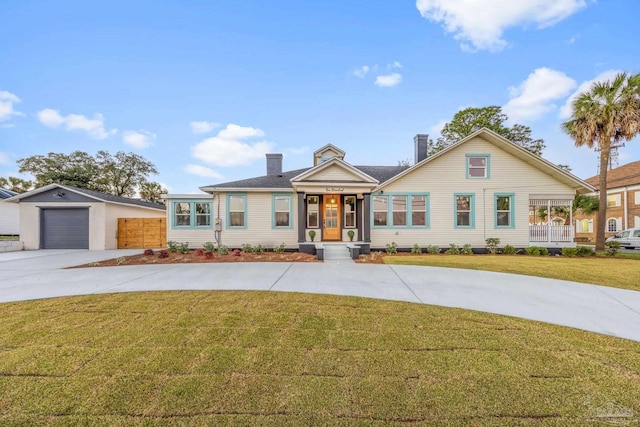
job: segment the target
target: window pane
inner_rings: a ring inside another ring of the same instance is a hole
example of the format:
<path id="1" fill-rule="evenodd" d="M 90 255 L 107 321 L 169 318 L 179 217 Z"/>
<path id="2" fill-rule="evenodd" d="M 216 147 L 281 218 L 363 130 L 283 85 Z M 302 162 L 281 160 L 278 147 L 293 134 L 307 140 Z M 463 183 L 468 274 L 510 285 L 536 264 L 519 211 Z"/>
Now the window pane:
<path id="1" fill-rule="evenodd" d="M 470 226 L 470 213 L 468 212 L 458 212 L 457 215 L 457 225 L 460 226 Z"/>
<path id="2" fill-rule="evenodd" d="M 456 198 L 457 210 L 460 211 L 466 211 L 470 210 L 470 196 L 457 196 Z"/>
<path id="3" fill-rule="evenodd" d="M 582 232 L 586 233 L 587 232 L 589 231 L 589 222 L 587 220 L 583 220 L 582 223 Z"/>
<path id="4" fill-rule="evenodd" d="M 424 212 L 414 212 L 416 211 L 412 212 L 412 225 L 415 226 L 425 226 L 426 224 L 426 213 Z"/>
<path id="5" fill-rule="evenodd" d="M 355 212 L 347 212 L 345 215 L 345 227 L 355 227 Z"/>
<path id="6" fill-rule="evenodd" d="M 498 196 L 497 198 L 496 207 L 497 205 L 497 210 L 506 211 L 510 210 L 510 197 L 506 196 Z"/>
<path id="7" fill-rule="evenodd" d="M 175 204 L 175 213 L 178 214 L 189 214 L 190 212 L 190 203 L 182 202 Z"/>
<path id="8" fill-rule="evenodd" d="M 307 199 L 308 205 L 318 205 L 319 201 L 319 200 L 318 196 L 308 196 Z M 317 210 L 317 207 L 316 208 Z"/>
<path id="9" fill-rule="evenodd" d="M 275 210 L 278 212 L 287 211 L 288 213 L 289 209 L 290 203 L 290 198 L 287 196 L 276 196 L 275 199 Z"/>
<path id="10" fill-rule="evenodd" d="M 384 212 L 374 212 L 374 225 L 377 226 L 386 226 L 387 224 L 387 213 L 386 211 Z"/>
<path id="11" fill-rule="evenodd" d="M 232 211 L 244 211 L 244 197 L 242 196 L 230 196 L 229 199 L 229 210 Z"/>
<path id="12" fill-rule="evenodd" d="M 474 177 L 485 177 L 485 169 L 483 168 L 470 168 L 469 171 L 469 176 Z"/>
<path id="13" fill-rule="evenodd" d="M 308 212 L 308 223 L 307 225 L 309 228 L 318 227 L 318 213 L 316 212 Z"/>
<path id="14" fill-rule="evenodd" d="M 412 196 L 411 202 L 412 208 L 412 226 L 426 226 L 426 196 Z"/>
<path id="15" fill-rule="evenodd" d="M 510 226 L 510 216 L 509 212 L 498 212 L 497 215 L 497 225 L 500 226 Z"/>
<path id="16" fill-rule="evenodd" d="M 388 208 L 388 197 L 384 196 L 375 196 L 374 199 L 374 211 L 384 211 L 386 212 Z"/>
<path id="17" fill-rule="evenodd" d="M 230 226 L 239 227 L 245 226 L 244 225 L 244 212 L 230 212 L 229 216 L 230 218 Z"/>
<path id="18" fill-rule="evenodd" d="M 406 224 L 406 212 L 393 212 L 392 218 L 393 220 L 393 225 L 396 226 L 405 226 Z"/>
<path id="19" fill-rule="evenodd" d="M 179 226 L 190 226 L 190 215 L 187 215 L 181 214 L 175 216 L 176 225 Z"/>
<path id="20" fill-rule="evenodd" d="M 210 215 L 206 214 L 198 214 L 200 215 L 196 215 L 196 226 L 207 226 L 211 225 L 211 223 L 210 219 L 211 219 Z"/>
<path id="21" fill-rule="evenodd" d="M 208 203 L 196 203 L 195 208 L 196 206 L 196 213 L 199 214 L 209 214 L 210 212 L 210 204 Z"/>
<path id="22" fill-rule="evenodd" d="M 276 222 L 276 226 L 280 227 L 289 226 L 289 212 L 276 212 L 275 216 Z"/>
<path id="23" fill-rule="evenodd" d="M 402 226 L 406 225 L 407 196 L 393 196 L 392 199 L 393 213 L 392 211 L 393 226 Z"/>
<path id="24" fill-rule="evenodd" d="M 486 166 L 486 158 L 484 157 L 470 157 L 469 160 L 469 165 L 475 167 L 482 167 Z"/>

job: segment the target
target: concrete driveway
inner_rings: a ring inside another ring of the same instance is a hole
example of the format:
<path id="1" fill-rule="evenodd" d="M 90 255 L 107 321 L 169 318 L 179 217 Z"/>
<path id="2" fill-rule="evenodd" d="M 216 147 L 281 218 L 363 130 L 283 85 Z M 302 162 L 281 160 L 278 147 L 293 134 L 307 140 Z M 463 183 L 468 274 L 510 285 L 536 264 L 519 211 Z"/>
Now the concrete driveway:
<path id="1" fill-rule="evenodd" d="M 161 290 L 253 290 L 299 292 L 357 296 L 471 309 L 552 323 L 633 340 L 640 341 L 640 292 L 533 277 L 499 273 L 431 267 L 356 264 L 349 261 L 325 263 L 271 263 L 187 264 L 104 267 L 77 269 L 64 269 L 71 266 L 93 262 L 141 252 L 137 250 L 122 251 L 43 250 L 0 253 L 0 302 L 5 302 L 85 294 Z"/>

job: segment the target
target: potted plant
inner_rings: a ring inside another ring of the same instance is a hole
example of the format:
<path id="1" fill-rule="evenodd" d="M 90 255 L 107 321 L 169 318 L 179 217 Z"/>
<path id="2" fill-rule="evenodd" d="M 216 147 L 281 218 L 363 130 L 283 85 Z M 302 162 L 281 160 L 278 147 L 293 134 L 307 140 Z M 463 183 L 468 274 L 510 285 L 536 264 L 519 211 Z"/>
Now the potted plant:
<path id="1" fill-rule="evenodd" d="M 309 230 L 308 234 L 312 242 L 314 241 L 316 235 L 316 231 L 314 230 Z"/>
<path id="2" fill-rule="evenodd" d="M 350 238 L 350 242 L 351 240 L 352 242 L 355 235 L 355 232 L 353 230 L 349 230 L 347 233 L 349 238 Z"/>

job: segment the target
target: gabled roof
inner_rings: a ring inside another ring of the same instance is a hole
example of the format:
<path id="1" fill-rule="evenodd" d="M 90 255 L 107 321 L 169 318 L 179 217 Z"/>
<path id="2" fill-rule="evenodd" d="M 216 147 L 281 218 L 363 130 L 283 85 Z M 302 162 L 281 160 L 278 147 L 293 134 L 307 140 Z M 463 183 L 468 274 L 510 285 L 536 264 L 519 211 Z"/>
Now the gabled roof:
<path id="1" fill-rule="evenodd" d="M 607 173 L 607 189 L 611 189 L 616 188 L 634 185 L 640 185 L 640 161 L 635 161 L 610 170 Z M 584 180 L 599 190 L 599 175 L 597 175 Z"/>
<path id="2" fill-rule="evenodd" d="M 16 196 L 18 193 L 15 192 L 4 188 L 0 188 L 0 199 L 7 199 Z"/>
<path id="3" fill-rule="evenodd" d="M 393 182 L 442 156 L 446 156 L 448 152 L 452 151 L 476 137 L 480 137 L 488 142 L 493 144 L 508 153 L 552 176 L 569 186 L 576 189 L 580 193 L 586 193 L 593 192 L 595 189 L 591 184 L 558 167 L 545 159 L 532 153 L 498 134 L 486 128 L 482 128 L 457 142 L 416 164 L 385 182 L 380 184 L 374 191 L 378 191 Z"/>
<path id="4" fill-rule="evenodd" d="M 356 181 L 360 182 L 364 182 L 372 184 L 378 184 L 379 181 L 355 167 L 347 163 L 339 158 L 335 157 L 310 169 L 291 179 L 292 183 L 302 181 L 313 181 L 313 178 L 328 169 L 338 168 L 346 177 L 350 176 L 356 178 Z"/>
<path id="5" fill-rule="evenodd" d="M 35 189 L 25 193 L 19 194 L 6 200 L 9 202 L 18 202 L 22 199 L 48 191 L 57 188 L 83 195 L 101 202 L 106 202 L 120 204 L 131 205 L 161 210 L 166 210 L 165 206 L 161 204 L 139 200 L 122 197 L 96 191 L 60 184 L 50 184 L 45 186 Z"/>

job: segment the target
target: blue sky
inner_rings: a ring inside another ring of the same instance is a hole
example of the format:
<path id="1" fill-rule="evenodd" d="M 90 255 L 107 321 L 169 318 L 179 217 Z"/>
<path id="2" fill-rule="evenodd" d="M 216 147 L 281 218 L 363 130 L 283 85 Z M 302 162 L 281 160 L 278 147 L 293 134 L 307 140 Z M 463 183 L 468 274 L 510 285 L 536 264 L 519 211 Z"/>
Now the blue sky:
<path id="1" fill-rule="evenodd" d="M 15 160 L 31 155 L 81 150 L 94 154 L 99 150 L 136 152 L 154 162 L 161 173 L 153 178 L 174 193 L 193 193 L 201 186 L 265 174 L 265 152 L 283 152 L 285 170 L 310 166 L 313 151 L 330 142 L 346 151 L 346 161 L 358 165 L 391 165 L 413 156 L 413 135 L 428 132 L 435 140 L 442 125 L 465 106 L 501 105 L 513 123 L 527 124 L 547 145 L 543 157 L 555 163 L 569 164 L 576 175 L 586 178 L 597 173 L 597 154 L 586 148 L 575 148 L 571 140 L 559 130 L 572 95 L 589 87 L 591 81 L 610 77 L 617 71 L 640 72 L 637 23 L 640 3 L 634 0 L 522 0 L 504 3 L 493 0 L 344 1 L 304 2 L 291 0 L 131 1 L 112 0 L 107 2 L 4 0 L 0 12 L 0 176 L 18 175 Z M 620 150 L 619 164 L 640 159 L 640 142 L 637 138 Z"/>

